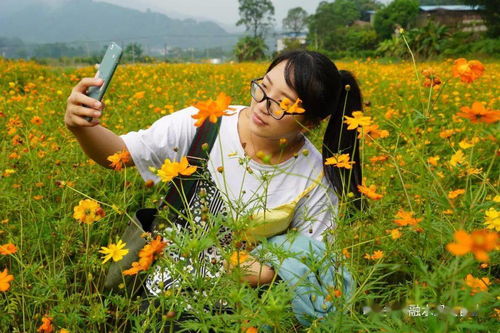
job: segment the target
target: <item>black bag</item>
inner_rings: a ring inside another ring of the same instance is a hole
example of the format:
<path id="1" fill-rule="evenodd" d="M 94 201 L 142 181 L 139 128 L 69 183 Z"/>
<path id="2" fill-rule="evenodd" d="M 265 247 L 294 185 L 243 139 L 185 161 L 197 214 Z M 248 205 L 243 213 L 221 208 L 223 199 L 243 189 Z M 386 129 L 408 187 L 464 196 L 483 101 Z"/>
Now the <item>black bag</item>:
<path id="1" fill-rule="evenodd" d="M 169 212 L 180 211 L 183 207 L 183 202 L 180 193 L 184 194 L 189 202 L 194 193 L 198 178 L 190 176 L 179 176 L 172 181 L 176 184 L 169 187 L 165 196 L 162 200 L 158 208 L 142 208 L 136 211 L 123 234 L 121 240 L 126 244 L 125 248 L 129 250 L 122 260 L 112 263 L 106 276 L 104 282 L 104 289 L 111 290 L 119 290 L 118 286 L 124 282 L 126 291 L 131 295 L 136 294 L 141 288 L 146 279 L 145 275 L 124 276 L 121 271 L 130 268 L 133 262 L 138 260 L 138 252 L 148 243 L 142 236 L 145 232 L 154 233 L 158 225 L 166 221 L 158 215 L 158 209 L 163 210 L 170 207 Z M 203 161 L 208 159 L 212 147 L 218 134 L 220 126 L 221 118 L 218 118 L 218 122 L 214 123 L 207 120 L 197 129 L 196 133 L 187 155 L 188 160 L 190 164 L 198 166 L 198 169 L 204 167 Z"/>

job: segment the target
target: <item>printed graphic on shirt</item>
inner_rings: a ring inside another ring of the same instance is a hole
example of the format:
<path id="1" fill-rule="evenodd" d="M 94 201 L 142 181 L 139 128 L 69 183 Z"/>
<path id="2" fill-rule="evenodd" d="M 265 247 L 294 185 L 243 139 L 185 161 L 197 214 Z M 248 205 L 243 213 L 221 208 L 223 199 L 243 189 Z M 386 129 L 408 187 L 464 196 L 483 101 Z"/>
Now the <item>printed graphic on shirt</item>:
<path id="1" fill-rule="evenodd" d="M 208 171 L 204 177 L 197 182 L 195 191 L 189 203 L 189 205 L 193 218 L 195 224 L 202 227 L 205 233 L 208 232 L 211 225 L 205 216 L 209 213 L 211 215 L 221 215 L 226 216 L 227 213 L 225 204 L 218 189 L 210 179 Z M 167 247 L 166 253 L 174 262 L 182 262 L 186 273 L 195 274 L 202 277 L 211 278 L 219 277 L 223 273 L 222 261 L 223 259 L 217 246 L 212 246 L 201 253 L 199 258 L 201 265 L 197 271 L 194 267 L 191 258 L 185 258 L 174 250 Z M 147 277 L 146 286 L 150 293 L 157 295 L 172 286 L 178 286 L 177 281 L 172 276 L 167 267 L 161 267 L 157 264 L 154 272 Z M 183 209 L 175 221 L 174 226 L 167 230 L 171 232 L 174 227 L 177 232 L 185 232 L 191 229 L 190 225 L 182 216 L 187 216 L 185 208 Z M 220 247 L 226 247 L 230 245 L 232 239 L 230 230 L 226 227 L 222 226 L 218 233 L 218 238 L 220 243 Z M 163 284 L 163 290 L 159 287 Z"/>

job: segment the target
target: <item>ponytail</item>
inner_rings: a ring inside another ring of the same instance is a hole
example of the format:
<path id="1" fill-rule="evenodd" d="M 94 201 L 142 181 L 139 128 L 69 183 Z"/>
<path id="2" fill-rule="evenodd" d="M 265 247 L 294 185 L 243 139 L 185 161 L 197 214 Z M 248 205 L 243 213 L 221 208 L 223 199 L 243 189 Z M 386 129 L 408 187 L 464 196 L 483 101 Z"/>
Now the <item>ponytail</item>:
<path id="1" fill-rule="evenodd" d="M 347 126 L 344 122 L 346 116 L 352 117 L 353 111 L 362 111 L 362 98 L 360 89 L 354 76 L 349 71 L 340 70 L 339 73 L 341 77 L 341 85 L 337 100 L 337 105 L 332 107 L 330 118 L 324 136 L 322 153 L 323 157 L 323 161 L 336 154 L 349 154 L 350 160 L 356 162 L 352 165 L 352 169 L 341 168 L 330 165 L 323 165 L 325 174 L 336 191 L 339 195 L 344 196 L 351 191 L 356 198 L 353 202 L 356 208 L 362 209 L 362 202 L 361 194 L 358 189 L 358 185 L 362 185 L 362 175 L 361 162 L 359 154 L 359 145 L 358 132 L 355 130 L 347 130 Z"/>
<path id="2" fill-rule="evenodd" d="M 284 53 L 275 58 L 268 68 L 267 72 L 283 61 L 287 61 L 285 68 L 285 78 L 287 85 L 294 89 L 302 100 L 302 104 L 307 112 L 303 115 L 314 125 L 319 124 L 321 120 L 331 116 L 324 136 L 322 153 L 324 162 L 335 154 L 349 154 L 350 160 L 355 162 L 350 169 L 340 168 L 323 164 L 324 173 L 339 196 L 347 195 L 350 191 L 355 197 L 354 206 L 362 210 L 361 194 L 357 186 L 362 184 L 361 160 L 359 154 L 359 142 L 357 138 L 358 132 L 354 130 L 347 130 L 348 125 L 344 124 L 345 116 L 352 116 L 353 111 L 362 111 L 362 99 L 360 90 L 356 80 L 350 72 L 337 69 L 336 65 L 326 56 L 315 51 L 299 50 L 293 50 Z"/>

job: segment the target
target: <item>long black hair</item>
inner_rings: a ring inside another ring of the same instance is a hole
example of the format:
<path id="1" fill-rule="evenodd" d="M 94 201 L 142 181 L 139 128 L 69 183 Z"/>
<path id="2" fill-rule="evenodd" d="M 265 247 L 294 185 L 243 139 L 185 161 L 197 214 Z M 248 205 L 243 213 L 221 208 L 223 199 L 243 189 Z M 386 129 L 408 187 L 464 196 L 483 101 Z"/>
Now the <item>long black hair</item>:
<path id="1" fill-rule="evenodd" d="M 361 210 L 361 195 L 357 186 L 362 184 L 362 173 L 359 149 L 358 131 L 354 130 L 347 130 L 347 126 L 344 122 L 346 116 L 352 116 L 353 111 L 362 111 L 362 98 L 360 88 L 353 74 L 344 70 L 339 71 L 333 62 L 326 56 L 318 52 L 302 50 L 296 50 L 283 53 L 274 59 L 268 68 L 267 72 L 283 61 L 287 61 L 285 68 L 285 79 L 287 83 L 297 94 L 302 101 L 302 106 L 306 111 L 304 115 L 307 121 L 317 125 L 322 120 L 330 116 L 323 140 L 322 156 L 324 172 L 337 193 L 343 196 L 351 191 L 356 198 L 352 201 L 357 208 Z M 324 164 L 327 158 L 331 157 L 336 154 L 349 154 L 350 160 L 356 162 L 352 165 L 352 169 L 340 168 Z"/>

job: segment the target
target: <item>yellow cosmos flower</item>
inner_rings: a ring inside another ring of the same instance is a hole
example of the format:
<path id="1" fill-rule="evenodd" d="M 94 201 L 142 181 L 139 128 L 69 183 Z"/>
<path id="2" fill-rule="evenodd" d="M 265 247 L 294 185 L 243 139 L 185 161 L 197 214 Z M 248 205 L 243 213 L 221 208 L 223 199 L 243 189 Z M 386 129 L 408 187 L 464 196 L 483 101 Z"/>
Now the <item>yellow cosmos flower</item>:
<path id="1" fill-rule="evenodd" d="M 347 154 L 341 154 L 339 155 L 335 155 L 331 157 L 326 159 L 325 164 L 326 165 L 333 165 L 340 168 L 352 169 L 352 164 L 356 163 L 354 162 L 356 161 L 349 161 L 351 155 Z"/>
<path id="2" fill-rule="evenodd" d="M 180 175 L 188 176 L 192 174 L 196 171 L 197 167 L 195 166 L 190 166 L 188 162 L 187 157 L 183 157 L 180 162 L 173 162 L 169 160 L 171 159 L 166 159 L 164 163 L 161 168 L 157 172 L 158 175 L 163 182 L 169 182 L 174 178 Z"/>
<path id="3" fill-rule="evenodd" d="M 99 203 L 94 200 L 88 199 L 84 199 L 79 202 L 79 205 L 74 207 L 74 212 L 73 217 L 80 222 L 88 224 L 98 221 L 103 218 L 105 214 L 104 210 L 100 207 Z"/>
<path id="4" fill-rule="evenodd" d="M 485 213 L 485 224 L 488 229 L 493 229 L 498 232 L 500 232 L 500 213 L 498 210 L 497 212 L 495 208 L 489 208 Z"/>
<path id="5" fill-rule="evenodd" d="M 346 121 L 345 119 L 344 123 L 348 124 L 348 130 L 353 130 L 360 126 L 367 126 L 371 125 L 372 122 L 371 117 L 365 116 L 363 116 L 363 112 L 359 111 L 355 111 L 352 113 L 353 117 L 345 116 Z"/>
<path id="6" fill-rule="evenodd" d="M 451 164 L 449 165 L 455 166 L 458 164 L 464 164 L 465 160 L 465 158 L 464 154 L 462 150 L 458 150 L 451 158 L 449 162 Z"/>
<path id="7" fill-rule="evenodd" d="M 123 249 L 126 245 L 127 244 L 121 241 L 123 240 L 119 240 L 116 244 L 111 244 L 107 247 L 101 247 L 100 251 L 97 252 L 101 253 L 106 255 L 102 258 L 103 260 L 103 264 L 107 262 L 108 260 L 113 259 L 114 262 L 117 262 L 123 259 L 123 257 L 130 251 L 127 249 Z"/>

